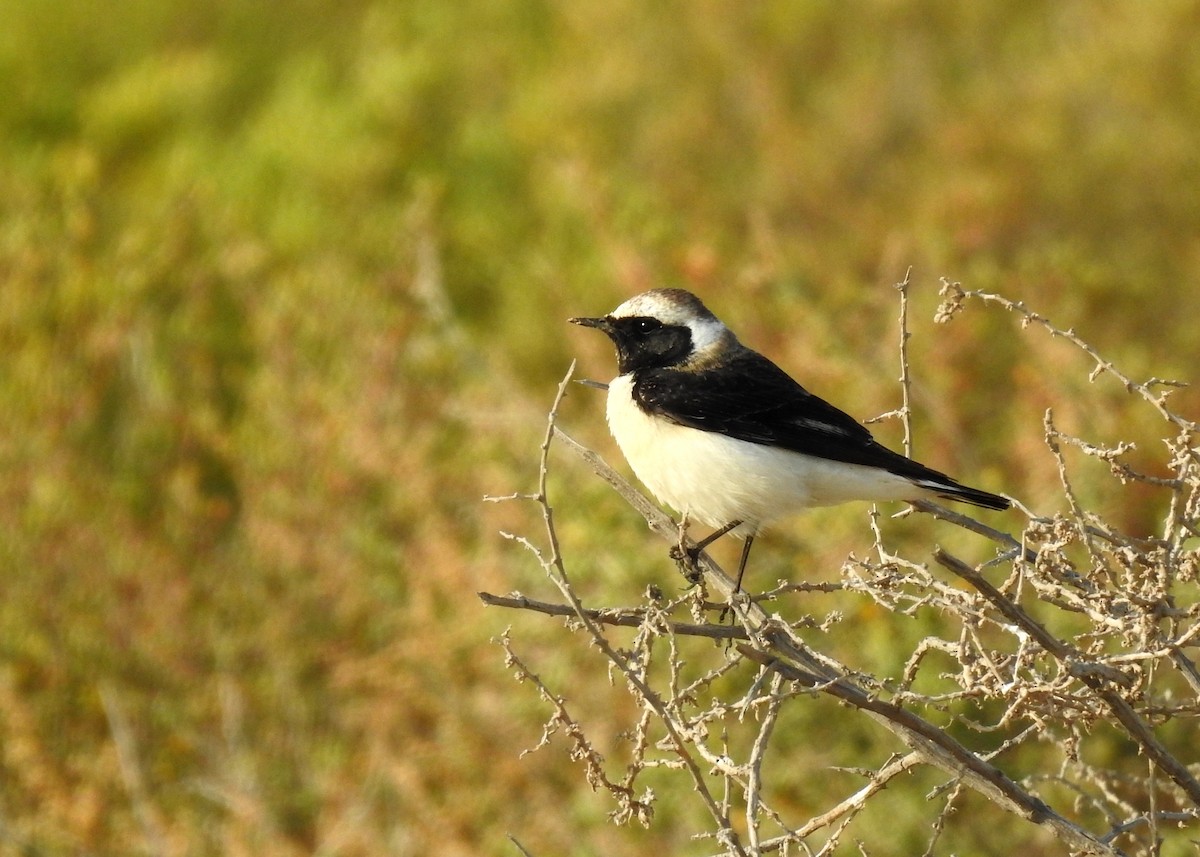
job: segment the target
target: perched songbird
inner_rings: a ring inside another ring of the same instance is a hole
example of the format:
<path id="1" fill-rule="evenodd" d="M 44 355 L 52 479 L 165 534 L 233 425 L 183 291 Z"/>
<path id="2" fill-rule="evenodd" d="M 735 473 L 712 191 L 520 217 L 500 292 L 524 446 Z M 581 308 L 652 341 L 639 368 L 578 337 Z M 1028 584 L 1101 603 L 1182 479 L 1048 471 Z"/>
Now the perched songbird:
<path id="1" fill-rule="evenodd" d="M 692 519 L 719 529 L 697 545 L 697 552 L 728 531 L 745 538 L 738 574 L 739 588 L 753 538 L 766 525 L 801 509 L 854 501 L 908 501 L 938 497 L 1002 511 L 1011 505 L 1007 498 L 962 485 L 950 477 L 881 446 L 860 422 L 808 391 L 767 358 L 745 345 L 692 294 L 682 289 L 657 289 L 634 296 L 604 318 L 571 318 L 570 322 L 603 330 L 616 346 L 619 375 L 608 386 L 607 419 L 611 432 L 635 473 L 657 498 Z"/>

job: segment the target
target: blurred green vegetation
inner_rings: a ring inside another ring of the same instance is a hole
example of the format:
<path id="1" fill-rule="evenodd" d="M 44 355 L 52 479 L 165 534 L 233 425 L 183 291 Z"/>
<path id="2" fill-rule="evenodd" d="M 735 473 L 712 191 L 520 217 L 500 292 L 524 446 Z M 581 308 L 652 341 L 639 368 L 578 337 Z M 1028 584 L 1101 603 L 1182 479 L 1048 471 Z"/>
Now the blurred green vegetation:
<path id="1" fill-rule="evenodd" d="M 1021 299 L 1080 331 L 1134 376 L 1194 376 L 1200 291 L 1200 9 L 1192 2 L 857 3 L 549 3 L 532 0 L 357 2 L 131 1 L 115 11 L 94 3 L 0 1 L 0 343 L 0 559 L 0 852 L 31 854 L 513 854 L 509 831 L 536 854 L 687 853 L 696 818 L 684 796 L 668 796 L 651 830 L 615 828 L 559 745 L 518 760 L 538 739 L 544 707 L 506 674 L 490 638 L 513 622 L 521 646 L 603 735 L 627 722 L 606 683 L 571 684 L 599 669 L 584 648 L 564 650 L 557 624 L 483 610 L 476 589 L 546 591 L 530 559 L 494 535 L 499 528 L 534 533 L 533 509 L 480 506 L 480 495 L 529 488 L 546 406 L 572 354 L 597 378 L 612 370 L 607 344 L 567 328 L 566 315 L 602 313 L 633 292 L 668 282 L 693 288 L 748 341 L 862 418 L 895 407 L 895 283 L 912 266 L 918 455 L 966 479 L 1052 512 L 1057 478 L 1041 441 L 1041 413 L 1053 405 L 1061 428 L 1098 440 L 1135 439 L 1152 469 L 1160 427 L 1060 346 L 997 315 L 972 310 L 946 329 L 930 327 L 939 275 Z M 565 459 L 556 474 L 565 544 L 591 597 L 628 604 L 652 581 L 675 587 L 674 572 L 631 514 Z M 893 749 L 884 737 L 820 709 L 781 732 L 799 813 L 823 810 L 832 798 L 804 773 Z M 841 508 L 798 520 L 758 548 L 760 581 L 803 568 L 832 579 L 847 552 L 869 550 L 862 512 Z M 925 632 L 874 612 L 842 635 L 863 669 L 896 670 L 893 641 Z M 1079 492 L 1135 532 L 1147 531 L 1162 511 L 1152 493 L 1114 498 L 1091 470 L 1079 474 Z M 890 792 L 874 854 L 923 848 L 922 810 Z M 598 395 L 576 391 L 563 416 L 577 436 L 609 453 Z M 977 829 L 947 830 L 944 846 L 1003 854 L 1037 833 L 1015 825 L 998 846 Z M 957 539 L 927 520 L 895 523 L 900 544 Z"/>

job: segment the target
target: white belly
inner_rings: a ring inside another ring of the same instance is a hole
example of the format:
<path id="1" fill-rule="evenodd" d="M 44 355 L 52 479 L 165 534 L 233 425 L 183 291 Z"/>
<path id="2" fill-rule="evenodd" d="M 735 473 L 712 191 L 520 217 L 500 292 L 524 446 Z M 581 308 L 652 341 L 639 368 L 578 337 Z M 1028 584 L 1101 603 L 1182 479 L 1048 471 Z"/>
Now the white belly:
<path id="1" fill-rule="evenodd" d="M 752 533 L 773 521 L 807 507 L 834 505 L 853 500 L 912 500 L 928 493 L 906 479 L 875 468 L 836 462 L 735 439 L 721 434 L 680 426 L 644 413 L 631 398 L 632 378 L 627 375 L 618 377 L 608 386 L 607 417 L 611 432 L 636 475 L 660 501 L 706 525 L 719 527 L 738 519 L 747 523 L 737 533 Z"/>

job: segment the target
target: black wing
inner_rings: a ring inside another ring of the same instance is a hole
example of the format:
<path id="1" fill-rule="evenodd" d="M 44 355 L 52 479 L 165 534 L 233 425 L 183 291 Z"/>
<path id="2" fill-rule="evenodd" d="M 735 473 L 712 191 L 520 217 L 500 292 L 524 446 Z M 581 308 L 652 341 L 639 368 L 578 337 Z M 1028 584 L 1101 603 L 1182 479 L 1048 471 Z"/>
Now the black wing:
<path id="1" fill-rule="evenodd" d="M 718 364 L 695 372 L 668 368 L 639 372 L 632 393 L 643 409 L 681 425 L 722 434 L 744 441 L 778 447 L 819 458 L 879 468 L 922 483 L 948 497 L 992 508 L 1008 508 L 1007 499 L 961 485 L 951 478 L 880 445 L 860 422 L 807 390 L 764 356 L 745 348 Z"/>
<path id="2" fill-rule="evenodd" d="M 697 372 L 670 368 L 638 372 L 632 395 L 645 410 L 679 424 L 744 440 L 844 462 L 877 466 L 891 465 L 894 454 L 877 443 L 862 424 L 817 396 L 813 395 L 767 358 L 747 349 L 712 367 Z"/>

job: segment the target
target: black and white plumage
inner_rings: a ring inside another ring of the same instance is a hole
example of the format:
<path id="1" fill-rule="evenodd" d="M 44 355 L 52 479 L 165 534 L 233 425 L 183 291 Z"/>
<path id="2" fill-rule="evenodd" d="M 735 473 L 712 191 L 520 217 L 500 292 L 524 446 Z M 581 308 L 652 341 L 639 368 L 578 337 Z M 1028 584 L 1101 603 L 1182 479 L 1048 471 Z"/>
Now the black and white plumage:
<path id="1" fill-rule="evenodd" d="M 808 391 L 767 358 L 747 347 L 692 294 L 680 289 L 658 289 L 634 296 L 604 318 L 572 318 L 570 322 L 603 330 L 616 345 L 619 376 L 608 385 L 607 417 L 611 432 L 636 475 L 658 499 L 695 520 L 747 538 L 739 581 L 753 536 L 766 525 L 802 509 L 854 501 L 907 501 L 937 497 L 994 509 L 1008 509 L 1009 499 L 970 487 L 878 444 L 863 424 Z"/>

